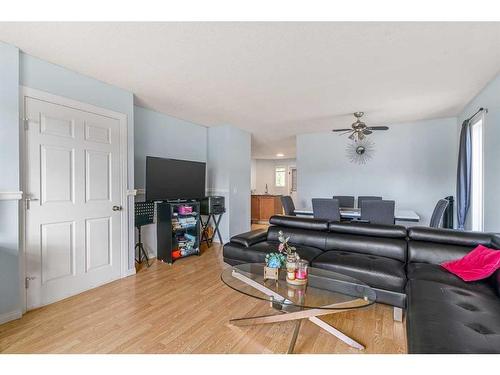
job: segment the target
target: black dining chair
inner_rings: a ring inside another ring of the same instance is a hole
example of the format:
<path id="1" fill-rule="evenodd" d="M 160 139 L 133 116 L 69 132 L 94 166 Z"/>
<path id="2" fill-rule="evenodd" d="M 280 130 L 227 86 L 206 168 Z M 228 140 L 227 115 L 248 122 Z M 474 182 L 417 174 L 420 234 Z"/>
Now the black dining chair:
<path id="1" fill-rule="evenodd" d="M 334 196 L 331 198 L 335 199 L 338 199 L 339 201 L 339 206 L 342 208 L 354 208 L 354 200 L 355 200 L 354 196 Z"/>
<path id="2" fill-rule="evenodd" d="M 365 200 L 382 200 L 382 197 L 378 196 L 358 196 L 357 202 L 358 208 L 361 208 L 361 203 Z"/>
<path id="3" fill-rule="evenodd" d="M 318 198 L 313 198 L 312 200 L 313 214 L 314 218 L 322 219 L 326 219 L 330 221 L 340 221 L 339 201 L 338 199 Z"/>
<path id="4" fill-rule="evenodd" d="M 372 224 L 376 224 L 391 225 L 395 224 L 395 201 L 389 200 L 381 200 L 378 199 L 374 200 L 363 200 L 361 203 L 361 221 L 368 222 Z"/>
<path id="5" fill-rule="evenodd" d="M 281 196 L 281 201 L 285 215 L 294 216 L 296 216 L 295 212 L 295 208 L 294 203 L 291 197 L 289 196 Z"/>
<path id="6" fill-rule="evenodd" d="M 430 227 L 435 228 L 439 228 L 443 226 L 443 221 L 446 210 L 450 202 L 446 199 L 440 199 L 437 203 L 432 214 L 430 221 Z"/>

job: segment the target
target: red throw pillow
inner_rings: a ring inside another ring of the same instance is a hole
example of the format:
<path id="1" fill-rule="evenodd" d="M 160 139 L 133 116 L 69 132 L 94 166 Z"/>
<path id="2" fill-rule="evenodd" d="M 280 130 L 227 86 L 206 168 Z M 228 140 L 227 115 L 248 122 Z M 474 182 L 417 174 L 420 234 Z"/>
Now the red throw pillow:
<path id="1" fill-rule="evenodd" d="M 490 249 L 479 244 L 475 249 L 460 259 L 442 263 L 441 266 L 450 272 L 461 278 L 463 281 L 474 281 L 486 278 L 493 274 L 496 270 L 500 268 L 500 250 Z"/>

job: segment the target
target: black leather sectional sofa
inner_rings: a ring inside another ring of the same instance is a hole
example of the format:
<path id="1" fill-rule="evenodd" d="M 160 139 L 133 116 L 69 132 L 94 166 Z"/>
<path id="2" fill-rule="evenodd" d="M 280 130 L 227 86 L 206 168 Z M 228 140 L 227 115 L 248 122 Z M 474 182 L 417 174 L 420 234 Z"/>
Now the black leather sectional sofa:
<path id="1" fill-rule="evenodd" d="M 377 294 L 377 301 L 407 310 L 407 336 L 409 353 L 500 353 L 500 270 L 486 280 L 468 283 L 442 269 L 440 263 L 462 257 L 479 244 L 500 250 L 500 237 L 495 234 L 469 232 L 421 227 L 388 226 L 358 223 L 340 223 L 317 219 L 278 215 L 271 218 L 269 230 L 252 231 L 235 236 L 223 247 L 224 262 L 231 264 L 263 262 L 266 254 L 277 250 L 279 230 L 290 237 L 290 243 L 295 246 L 301 258 L 308 260 L 312 266 L 327 269 L 355 277 L 374 288 Z"/>

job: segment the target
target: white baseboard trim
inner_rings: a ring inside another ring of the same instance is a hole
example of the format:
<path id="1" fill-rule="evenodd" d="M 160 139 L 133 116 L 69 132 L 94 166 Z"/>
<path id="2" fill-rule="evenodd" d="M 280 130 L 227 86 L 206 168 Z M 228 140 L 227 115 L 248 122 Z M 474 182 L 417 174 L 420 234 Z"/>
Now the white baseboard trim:
<path id="1" fill-rule="evenodd" d="M 123 277 L 127 277 L 133 275 L 137 274 L 136 273 L 136 271 L 135 266 L 132 268 L 127 270 L 123 276 Z"/>
<path id="2" fill-rule="evenodd" d="M 23 195 L 23 192 L 21 191 L 15 191 L 13 192 L 0 192 L 0 200 L 21 200 Z"/>
<path id="3" fill-rule="evenodd" d="M 2 314 L 0 314 L 0 324 L 1 324 L 14 320 L 19 319 L 22 317 L 22 313 L 20 310 L 16 310 L 14 311 Z"/>
<path id="4" fill-rule="evenodd" d="M 213 242 L 215 243 L 219 243 L 220 245 L 220 242 L 217 236 L 215 238 L 214 236 Z M 224 240 L 223 244 L 228 243 L 229 241 L 229 239 L 227 239 L 223 238 L 223 242 Z"/>

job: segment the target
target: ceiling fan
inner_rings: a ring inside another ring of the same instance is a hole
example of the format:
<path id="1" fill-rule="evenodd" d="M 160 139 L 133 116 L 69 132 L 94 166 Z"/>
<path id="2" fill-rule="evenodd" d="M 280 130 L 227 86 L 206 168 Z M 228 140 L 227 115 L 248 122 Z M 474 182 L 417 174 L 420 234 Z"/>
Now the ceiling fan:
<path id="1" fill-rule="evenodd" d="M 352 129 L 333 129 L 332 132 L 344 132 L 340 135 L 351 133 L 348 138 L 352 140 L 358 141 L 363 140 L 366 136 L 371 134 L 375 130 L 386 130 L 390 129 L 386 126 L 367 126 L 361 119 L 365 112 L 354 112 L 353 114 L 357 120 L 351 125 Z"/>

